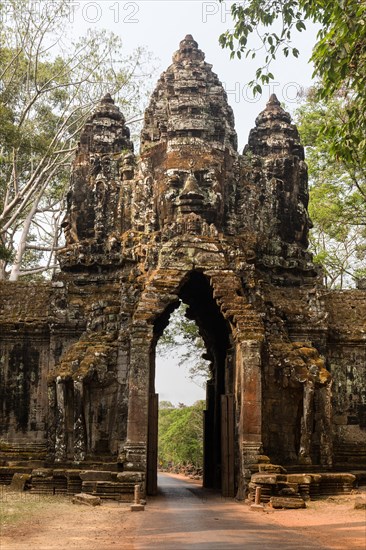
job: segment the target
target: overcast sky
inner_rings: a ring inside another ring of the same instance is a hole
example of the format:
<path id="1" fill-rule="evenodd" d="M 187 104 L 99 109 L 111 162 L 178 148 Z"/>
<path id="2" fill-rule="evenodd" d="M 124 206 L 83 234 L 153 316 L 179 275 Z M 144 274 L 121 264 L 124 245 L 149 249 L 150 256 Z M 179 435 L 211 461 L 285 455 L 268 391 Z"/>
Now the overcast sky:
<path id="1" fill-rule="evenodd" d="M 258 61 L 238 60 L 230 60 L 228 50 L 223 50 L 218 43 L 218 36 L 232 25 L 229 11 L 231 2 L 188 0 L 138 0 L 134 1 L 116 0 L 74 0 L 75 26 L 77 32 L 83 33 L 87 27 L 94 28 L 108 28 L 122 37 L 126 51 L 133 51 L 137 46 L 145 45 L 158 60 L 160 67 L 159 74 L 171 64 L 172 54 L 178 49 L 179 43 L 187 34 L 191 34 L 205 53 L 207 62 L 213 65 L 213 69 L 218 75 L 228 93 L 228 100 L 234 110 L 240 150 L 245 146 L 249 131 L 254 125 L 256 116 L 264 107 L 270 95 L 274 91 L 281 102 L 285 101 L 289 108 L 295 107 L 297 92 L 311 83 L 312 68 L 307 62 L 310 56 L 311 46 L 314 41 L 315 30 L 297 34 L 296 45 L 300 50 L 300 58 L 279 59 L 273 67 L 276 79 L 274 83 L 265 87 L 262 97 L 253 99 L 246 82 L 254 77 Z"/>
<path id="2" fill-rule="evenodd" d="M 104 0 L 93 1 L 83 0 L 75 0 L 74 5 L 74 32 L 82 34 L 88 28 L 106 28 L 122 36 L 127 53 L 133 51 L 136 47 L 144 45 L 158 60 L 160 67 L 159 74 L 171 64 L 172 54 L 178 49 L 179 43 L 187 34 L 191 34 L 205 53 L 207 62 L 213 65 L 213 69 L 218 75 L 228 94 L 228 100 L 234 111 L 240 152 L 246 143 L 250 129 L 254 126 L 256 117 L 264 107 L 271 93 L 275 92 L 281 102 L 285 102 L 290 111 L 296 108 L 298 91 L 311 85 L 312 68 L 308 63 L 315 36 L 315 28 L 296 36 L 296 46 L 300 51 L 300 58 L 279 59 L 272 67 L 272 71 L 275 75 L 275 82 L 264 88 L 262 97 L 253 99 L 246 83 L 253 78 L 259 61 L 230 60 L 228 51 L 222 49 L 218 43 L 218 36 L 232 25 L 229 12 L 231 2 L 188 0 L 138 0 L 134 1 Z M 168 359 L 158 360 L 156 384 L 161 399 L 189 404 L 200 398 L 204 398 L 204 393 L 198 386 L 188 382 L 184 371 L 178 368 L 174 352 Z"/>

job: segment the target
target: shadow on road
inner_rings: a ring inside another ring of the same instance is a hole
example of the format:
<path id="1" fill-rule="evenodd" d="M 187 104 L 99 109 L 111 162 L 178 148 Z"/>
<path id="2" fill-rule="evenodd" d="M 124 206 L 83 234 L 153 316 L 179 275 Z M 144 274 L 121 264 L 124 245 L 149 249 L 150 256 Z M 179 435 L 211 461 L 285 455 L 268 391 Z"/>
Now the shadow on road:
<path id="1" fill-rule="evenodd" d="M 135 549 L 167 549 L 171 550 L 194 549 L 226 550 L 231 549 L 316 550 L 324 550 L 328 547 L 321 546 L 318 542 L 291 529 L 286 529 L 266 522 L 266 514 L 253 512 L 247 506 L 232 499 L 224 498 L 212 491 L 205 489 L 187 480 L 182 480 L 164 473 L 159 475 L 159 493 L 157 497 L 150 497 L 146 510 L 138 519 L 139 524 L 134 543 Z"/>

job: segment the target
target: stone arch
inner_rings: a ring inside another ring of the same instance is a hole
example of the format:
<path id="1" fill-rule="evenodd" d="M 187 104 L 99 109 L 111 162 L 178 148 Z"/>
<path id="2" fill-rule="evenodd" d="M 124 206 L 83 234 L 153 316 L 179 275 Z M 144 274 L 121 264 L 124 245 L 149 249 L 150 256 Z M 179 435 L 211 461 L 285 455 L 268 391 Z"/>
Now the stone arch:
<path id="1" fill-rule="evenodd" d="M 261 451 L 261 352 L 264 331 L 261 318 L 248 302 L 242 291 L 241 281 L 234 271 L 221 265 L 214 269 L 207 269 L 196 264 L 189 269 L 178 269 L 160 268 L 153 272 L 150 276 L 136 308 L 131 330 L 131 348 L 129 382 L 129 398 L 127 432 L 127 439 L 123 452 L 124 470 L 147 472 L 147 466 L 149 423 L 149 396 L 154 388 L 152 380 L 154 376 L 154 354 L 158 333 L 162 331 L 162 325 L 167 324 L 170 313 L 178 306 L 180 299 L 192 306 L 194 301 L 192 290 L 187 287 L 192 277 L 204 278 L 211 293 L 212 307 L 216 307 L 218 316 L 227 327 L 227 334 L 230 341 L 230 355 L 226 349 L 224 361 L 232 361 L 232 381 L 222 380 L 221 387 L 214 390 L 214 399 L 217 407 L 221 395 L 231 395 L 233 406 L 236 412 L 233 416 L 233 435 L 235 452 L 231 488 L 222 492 L 234 496 L 234 490 L 241 492 L 244 478 L 250 464 L 256 461 L 256 457 Z M 207 485 L 219 487 L 217 476 L 211 471 L 206 478 Z M 221 428 L 218 428 L 214 437 L 217 446 Z M 220 467 L 221 458 L 216 458 L 216 464 L 211 468 Z M 217 413 L 213 422 L 220 422 Z M 158 329 L 156 323 L 162 324 Z"/>

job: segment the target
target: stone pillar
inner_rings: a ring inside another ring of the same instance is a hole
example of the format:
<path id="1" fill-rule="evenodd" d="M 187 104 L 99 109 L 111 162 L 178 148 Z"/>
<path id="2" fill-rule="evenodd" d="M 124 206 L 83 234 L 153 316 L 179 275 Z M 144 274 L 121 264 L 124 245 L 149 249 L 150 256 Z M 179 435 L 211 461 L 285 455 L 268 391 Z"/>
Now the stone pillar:
<path id="1" fill-rule="evenodd" d="M 313 428 L 313 419 L 315 382 L 307 379 L 303 385 L 303 413 L 301 421 L 301 436 L 299 454 L 298 460 L 300 464 L 310 464 L 312 463 L 310 454 Z"/>
<path id="2" fill-rule="evenodd" d="M 323 466 L 332 467 L 333 463 L 332 417 L 332 379 L 329 382 L 319 388 L 319 402 L 321 409 L 321 416 L 322 418 L 321 423 L 320 456 L 320 461 Z"/>
<path id="3" fill-rule="evenodd" d="M 124 466 L 124 470 L 131 471 L 146 471 L 147 459 L 148 415 L 149 383 L 150 351 L 153 334 L 153 327 L 143 322 L 133 324 L 131 335 L 131 347 L 129 381 L 129 395 L 127 429 L 127 440 L 123 448 L 121 460 Z"/>
<path id="4" fill-rule="evenodd" d="M 48 385 L 48 418 L 47 441 L 47 460 L 51 463 L 55 458 L 55 445 L 56 437 L 57 415 L 56 387 L 55 381 Z"/>
<path id="5" fill-rule="evenodd" d="M 83 380 L 74 380 L 74 462 L 80 462 L 85 459 L 86 451 L 86 438 L 85 427 L 84 410 L 83 387 Z"/>
<path id="6" fill-rule="evenodd" d="M 241 457 L 241 469 L 238 494 L 245 493 L 247 484 L 251 475 L 253 465 L 258 463 L 258 457 L 262 452 L 262 403 L 261 340 L 247 340 L 237 344 L 237 391 L 240 395 L 239 401 L 240 405 L 239 428 L 238 432 Z"/>
<path id="7" fill-rule="evenodd" d="M 65 380 L 62 380 L 59 375 L 56 379 L 56 422 L 55 445 L 55 462 L 61 462 L 67 459 L 67 455 L 66 423 L 66 393 Z"/>

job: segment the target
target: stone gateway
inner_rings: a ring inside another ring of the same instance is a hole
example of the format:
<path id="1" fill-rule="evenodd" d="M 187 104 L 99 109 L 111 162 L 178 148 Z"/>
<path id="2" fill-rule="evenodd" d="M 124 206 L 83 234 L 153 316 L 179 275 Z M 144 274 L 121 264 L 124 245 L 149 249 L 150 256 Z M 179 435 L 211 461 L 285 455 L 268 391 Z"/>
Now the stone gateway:
<path id="1" fill-rule="evenodd" d="M 49 283 L 0 283 L 1 364 L 0 478 L 5 481 L 16 472 L 32 473 L 32 486 L 44 491 L 93 492 L 101 496 L 132 495 L 136 481 L 149 494 L 156 492 L 157 436 L 157 399 L 154 386 L 156 345 L 173 311 L 182 301 L 189 306 L 187 315 L 196 322 L 204 341 L 210 366 L 204 422 L 204 486 L 218 488 L 225 496 L 243 495 L 251 474 L 270 461 L 297 471 L 366 469 L 366 290 L 327 291 L 307 249 L 309 228 L 307 170 L 297 129 L 274 95 L 258 118 L 242 155 L 238 153 L 233 114 L 222 85 L 191 35 L 187 35 L 174 55 L 172 64 L 161 76 L 145 114 L 140 156 L 136 158 L 123 115 L 108 94 L 103 98 L 83 130 L 73 166 L 64 222 L 65 246 L 59 253 L 61 272 Z"/>

